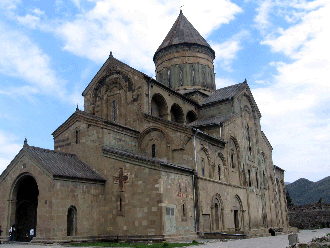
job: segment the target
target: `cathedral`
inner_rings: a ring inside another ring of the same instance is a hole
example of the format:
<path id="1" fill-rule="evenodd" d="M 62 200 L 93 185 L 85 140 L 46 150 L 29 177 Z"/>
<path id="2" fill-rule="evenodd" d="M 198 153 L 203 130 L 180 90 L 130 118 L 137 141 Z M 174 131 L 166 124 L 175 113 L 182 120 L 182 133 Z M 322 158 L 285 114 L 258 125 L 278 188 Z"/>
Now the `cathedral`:
<path id="1" fill-rule="evenodd" d="M 116 59 L 112 53 L 82 93 L 84 100 L 84 110 L 78 109 L 52 133 L 54 140 L 54 151 L 32 146 L 25 139 L 23 147 L 0 176 L 0 224 L 4 230 L 3 238 L 8 237 L 8 230 L 15 223 L 17 231 L 17 240 L 22 240 L 32 227 L 36 230 L 35 242 L 62 242 L 74 240 L 171 240 L 194 239 L 198 237 L 267 236 L 272 228 L 285 232 L 289 229 L 285 195 L 284 170 L 274 165 L 272 159 L 272 147 L 260 125 L 261 114 L 246 80 L 228 87 L 216 89 L 214 67 L 215 52 L 207 42 L 181 12 L 153 57 L 156 69 L 156 79 L 145 74 Z"/>

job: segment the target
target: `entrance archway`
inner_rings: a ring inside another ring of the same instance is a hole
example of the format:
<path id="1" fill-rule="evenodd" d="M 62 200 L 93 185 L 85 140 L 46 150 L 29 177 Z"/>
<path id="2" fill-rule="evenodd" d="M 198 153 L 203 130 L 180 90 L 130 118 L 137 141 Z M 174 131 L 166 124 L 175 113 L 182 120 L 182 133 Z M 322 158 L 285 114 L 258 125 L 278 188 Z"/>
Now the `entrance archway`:
<path id="1" fill-rule="evenodd" d="M 237 194 L 234 199 L 233 206 L 234 219 L 234 223 L 235 231 L 241 231 L 243 228 L 244 224 L 243 213 L 243 209 L 241 200 L 239 196 Z"/>
<path id="2" fill-rule="evenodd" d="M 37 216 L 38 200 L 39 192 L 37 183 L 35 179 L 30 175 L 23 175 L 17 181 L 14 188 L 13 195 L 13 199 L 16 204 L 15 213 L 16 235 L 16 241 L 26 241 L 26 236 L 31 228 L 35 228 L 33 229 L 36 230 L 37 222 Z"/>

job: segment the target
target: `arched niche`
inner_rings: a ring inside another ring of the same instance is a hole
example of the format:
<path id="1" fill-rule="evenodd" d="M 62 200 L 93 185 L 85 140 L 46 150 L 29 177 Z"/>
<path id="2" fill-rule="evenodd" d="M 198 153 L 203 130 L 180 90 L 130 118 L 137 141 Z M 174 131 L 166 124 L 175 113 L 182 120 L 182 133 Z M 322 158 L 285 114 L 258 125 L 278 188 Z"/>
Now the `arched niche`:
<path id="1" fill-rule="evenodd" d="M 15 224 L 16 228 L 16 234 L 15 241 L 26 241 L 26 232 L 27 234 L 32 227 L 36 232 L 37 228 L 37 216 L 38 202 L 39 190 L 37 182 L 35 178 L 31 174 L 27 173 L 22 173 L 24 174 L 19 175 L 13 184 L 11 192 L 10 203 L 9 226 Z"/>
<path id="2" fill-rule="evenodd" d="M 122 72 L 116 71 L 102 77 L 94 87 L 93 95 L 92 108 L 92 113 L 103 118 L 120 123 L 125 124 L 127 117 L 126 113 L 127 111 L 127 95 L 128 85 L 132 85 L 130 78 Z"/>
<path id="3" fill-rule="evenodd" d="M 141 152 L 147 156 L 152 158 L 165 159 L 169 159 L 170 151 L 170 143 L 171 145 L 169 134 L 168 136 L 167 132 L 160 128 L 156 127 L 150 127 L 142 132 L 140 135 L 139 140 L 139 145 Z"/>
<path id="4" fill-rule="evenodd" d="M 240 162 L 239 152 L 240 152 L 237 140 L 233 137 L 232 136 L 229 140 L 228 144 L 229 156 L 229 166 L 234 169 L 239 168 Z"/>
<path id="5" fill-rule="evenodd" d="M 165 99 L 161 94 L 157 93 L 158 94 L 154 94 L 151 101 L 151 115 L 157 117 L 165 119 L 167 119 L 168 113 L 168 108 L 167 103 Z"/>
<path id="6" fill-rule="evenodd" d="M 213 165 L 209 151 L 206 147 L 202 145 L 202 146 L 199 153 L 199 163 L 198 174 L 204 177 L 211 177 L 212 179 L 212 165 Z"/>
<path id="7" fill-rule="evenodd" d="M 193 111 L 192 110 L 188 112 L 186 116 L 186 120 L 187 124 L 188 124 L 196 120 L 197 120 L 197 114 Z"/>
<path id="8" fill-rule="evenodd" d="M 172 106 L 170 111 L 171 115 L 171 121 L 174 122 L 183 124 L 184 122 L 184 114 L 182 109 L 178 104 L 174 103 Z"/>
<path id="9" fill-rule="evenodd" d="M 212 231 L 217 232 L 225 229 L 224 224 L 224 209 L 222 200 L 220 194 L 216 193 L 213 197 L 212 199 L 211 206 L 212 226 Z"/>
<path id="10" fill-rule="evenodd" d="M 67 236 L 76 236 L 77 234 L 77 210 L 75 206 L 71 206 L 68 208 L 67 217 Z"/>

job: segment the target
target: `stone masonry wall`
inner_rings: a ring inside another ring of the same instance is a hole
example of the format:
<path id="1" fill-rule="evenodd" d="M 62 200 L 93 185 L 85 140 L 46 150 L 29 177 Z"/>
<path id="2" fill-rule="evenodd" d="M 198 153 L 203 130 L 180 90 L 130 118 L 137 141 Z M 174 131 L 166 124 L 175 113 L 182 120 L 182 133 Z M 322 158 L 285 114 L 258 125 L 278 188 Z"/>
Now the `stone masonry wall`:
<path id="1" fill-rule="evenodd" d="M 296 227 L 300 229 L 319 228 L 330 227 L 330 204 L 308 204 L 310 205 L 294 206 L 289 206 L 288 208 L 289 220 L 290 226 Z"/>

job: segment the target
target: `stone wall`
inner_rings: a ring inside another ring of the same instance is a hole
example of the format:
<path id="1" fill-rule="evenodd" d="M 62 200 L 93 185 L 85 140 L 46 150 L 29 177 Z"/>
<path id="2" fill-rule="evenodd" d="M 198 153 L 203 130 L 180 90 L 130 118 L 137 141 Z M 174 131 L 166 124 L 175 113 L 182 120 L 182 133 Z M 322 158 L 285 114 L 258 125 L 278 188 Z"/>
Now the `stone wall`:
<path id="1" fill-rule="evenodd" d="M 296 227 L 300 229 L 319 228 L 330 227 L 330 204 L 308 204 L 310 205 L 294 206 L 289 206 L 288 208 L 289 220 L 290 226 Z"/>

